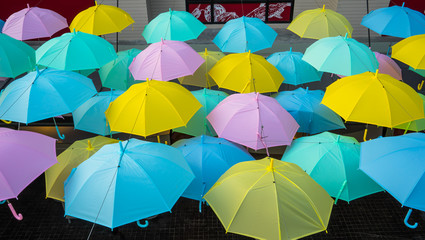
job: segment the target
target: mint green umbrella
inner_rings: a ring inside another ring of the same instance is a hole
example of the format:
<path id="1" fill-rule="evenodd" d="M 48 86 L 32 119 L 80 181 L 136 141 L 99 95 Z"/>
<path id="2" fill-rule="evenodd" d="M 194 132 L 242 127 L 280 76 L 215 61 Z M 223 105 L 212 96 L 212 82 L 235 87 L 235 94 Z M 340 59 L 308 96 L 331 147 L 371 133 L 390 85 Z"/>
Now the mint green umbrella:
<path id="1" fill-rule="evenodd" d="M 99 69 L 99 74 L 103 87 L 125 91 L 132 85 L 136 83 L 140 83 L 140 81 L 135 81 L 132 75 L 129 70 L 129 67 L 133 60 L 142 50 L 132 48 L 134 49 L 123 51 L 117 53 L 118 57 L 114 60 L 108 63 Z"/>
<path id="2" fill-rule="evenodd" d="M 26 72 L 32 71 L 35 66 L 35 50 L 27 44 L 21 41 L 15 39 L 5 34 L 0 33 L 0 77 L 14 78 Z"/>
<path id="3" fill-rule="evenodd" d="M 206 135 L 211 136 L 217 136 L 217 135 L 210 123 L 206 118 L 206 117 L 222 100 L 228 96 L 228 94 L 224 92 L 216 90 L 212 90 L 204 88 L 203 90 L 191 91 L 191 92 L 195 97 L 202 105 L 202 106 L 189 121 L 185 127 L 181 127 L 174 129 L 174 131 L 194 136 Z"/>
<path id="4" fill-rule="evenodd" d="M 355 138 L 334 134 L 329 132 L 325 132 L 320 134 L 306 137 L 299 138 L 293 141 L 291 146 L 287 148 L 282 158 L 285 161 L 298 164 L 304 170 L 333 197 L 336 197 L 335 204 L 339 198 L 348 202 L 352 200 L 378 192 L 383 191 L 383 189 L 364 173 L 359 170 L 360 154 L 360 145 Z"/>

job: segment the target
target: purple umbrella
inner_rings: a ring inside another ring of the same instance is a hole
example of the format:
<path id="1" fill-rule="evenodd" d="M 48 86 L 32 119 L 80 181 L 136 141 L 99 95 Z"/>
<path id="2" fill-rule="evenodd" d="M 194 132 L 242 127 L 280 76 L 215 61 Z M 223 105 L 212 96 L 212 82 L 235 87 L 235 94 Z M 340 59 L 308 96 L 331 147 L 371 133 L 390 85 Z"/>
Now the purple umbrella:
<path id="1" fill-rule="evenodd" d="M 299 126 L 293 117 L 278 103 L 276 99 L 256 93 L 248 93 L 246 94 L 233 94 L 221 101 L 211 112 L 207 117 L 219 137 L 232 141 L 251 148 L 255 150 L 266 148 L 267 153 L 267 148 L 275 146 L 290 145 L 295 134 Z"/>
<path id="2" fill-rule="evenodd" d="M 0 159 L 0 202 L 11 198 L 15 198 L 33 181 L 46 170 L 57 162 L 56 155 L 56 139 L 37 133 L 26 131 L 18 131 L 7 128 L 0 128 L 0 153 L 2 157 Z M 15 217 L 19 220 L 23 218 L 21 214 L 17 214 L 12 205 L 8 202 L 9 207 Z"/>
<path id="3" fill-rule="evenodd" d="M 34 7 L 30 7 L 27 3 L 27 8 L 21 10 L 12 14 L 8 18 L 5 23 L 2 32 L 16 39 L 20 40 L 24 40 L 48 37 L 51 37 L 52 35 L 60 30 L 68 27 L 67 21 L 64 17 L 57 13 L 51 10 L 42 8 Z"/>
<path id="4" fill-rule="evenodd" d="M 152 44 L 136 56 L 129 67 L 129 69 L 135 80 L 141 80 L 152 79 L 162 81 L 167 81 L 181 77 L 191 75 L 196 71 L 198 67 L 202 65 L 205 61 L 200 55 L 187 44 L 181 41 L 164 40 Z"/>

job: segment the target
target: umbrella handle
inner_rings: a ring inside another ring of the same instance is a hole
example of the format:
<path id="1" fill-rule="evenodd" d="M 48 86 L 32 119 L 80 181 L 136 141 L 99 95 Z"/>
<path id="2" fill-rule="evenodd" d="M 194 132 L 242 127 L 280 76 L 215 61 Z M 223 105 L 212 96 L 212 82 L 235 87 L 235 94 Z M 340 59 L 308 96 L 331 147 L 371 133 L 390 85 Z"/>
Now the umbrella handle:
<path id="1" fill-rule="evenodd" d="M 417 228 L 418 224 L 418 223 L 415 222 L 413 225 L 409 223 L 408 224 L 408 219 L 409 219 L 412 212 L 412 209 L 409 209 L 405 217 L 404 222 L 405 225 L 410 228 L 413 229 Z"/>
<path id="2" fill-rule="evenodd" d="M 145 220 L 145 223 L 143 224 L 140 223 L 140 220 L 139 220 L 136 222 L 139 227 L 144 228 L 148 227 L 149 223 L 148 220 Z"/>
<path id="3" fill-rule="evenodd" d="M 7 121 L 2 119 L 0 120 L 7 124 L 11 124 L 13 122 L 11 121 Z"/>
<path id="4" fill-rule="evenodd" d="M 364 142 L 368 141 L 366 137 L 367 137 L 367 135 L 368 129 L 366 128 L 364 132 L 363 139 Z M 369 140 L 371 140 L 370 138 Z"/>
<path id="5" fill-rule="evenodd" d="M 23 215 L 21 213 L 17 214 L 12 204 L 13 203 L 8 203 L 9 208 L 15 218 L 20 221 L 21 220 L 23 219 Z"/>
<path id="6" fill-rule="evenodd" d="M 0 205 L 5 203 L 7 201 L 5 200 L 1 201 L 0 200 Z"/>
<path id="7" fill-rule="evenodd" d="M 55 118 L 53 118 L 54 123 L 58 136 L 61 140 L 64 140 L 65 139 L 65 135 L 60 133 L 59 129 L 56 123 Z"/>
<path id="8" fill-rule="evenodd" d="M 420 90 L 421 90 L 424 84 L 424 80 L 421 80 L 423 81 L 419 84 L 418 85 L 417 89 Z"/>

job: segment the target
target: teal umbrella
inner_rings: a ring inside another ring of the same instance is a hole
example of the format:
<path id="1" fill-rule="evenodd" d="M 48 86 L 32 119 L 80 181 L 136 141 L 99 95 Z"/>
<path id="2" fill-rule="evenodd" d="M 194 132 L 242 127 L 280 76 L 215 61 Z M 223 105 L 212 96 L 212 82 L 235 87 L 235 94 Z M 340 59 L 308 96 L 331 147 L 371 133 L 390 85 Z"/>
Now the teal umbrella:
<path id="1" fill-rule="evenodd" d="M 52 39 L 46 42 L 36 50 L 36 56 L 37 64 L 48 67 L 64 70 L 74 71 L 75 70 L 97 69 L 118 57 L 113 47 L 109 42 L 102 38 L 94 35 L 81 32 L 73 32 L 71 33 L 66 33 L 58 37 Z"/>
<path id="2" fill-rule="evenodd" d="M 142 35 L 148 43 L 153 43 L 161 41 L 161 39 L 168 40 L 184 41 L 188 40 L 195 39 L 206 29 L 206 26 L 190 13 L 185 11 L 176 11 L 169 9 L 169 11 L 160 14 L 152 20 L 145 27 Z"/>
<path id="3" fill-rule="evenodd" d="M 26 72 L 32 71 L 35 66 L 35 50 L 24 42 L 15 39 L 5 34 L 0 33 L 0 77 L 14 78 Z"/>
<path id="4" fill-rule="evenodd" d="M 422 76 L 423 77 L 425 77 L 425 70 L 423 69 L 415 69 L 411 67 L 409 67 L 409 71 L 410 70 Z"/>
<path id="5" fill-rule="evenodd" d="M 359 170 L 360 154 L 360 144 L 352 137 L 343 136 L 327 132 L 325 132 L 317 135 L 299 138 L 293 141 L 292 145 L 284 153 L 282 160 L 285 161 L 298 164 L 304 170 L 333 197 L 336 198 L 335 203 L 339 198 L 348 202 L 352 200 L 384 190 L 364 173 Z"/>
<path id="6" fill-rule="evenodd" d="M 140 81 L 135 81 L 132 75 L 129 70 L 129 67 L 133 60 L 142 50 L 132 48 L 134 49 L 123 51 L 117 53 L 118 57 L 114 60 L 108 63 L 99 69 L 99 74 L 103 87 L 125 91 L 132 85 L 136 83 L 140 83 Z"/>
<path id="7" fill-rule="evenodd" d="M 202 105 L 202 106 L 189 121 L 185 127 L 181 127 L 174 129 L 174 131 L 194 136 L 206 135 L 211 136 L 217 136 L 217 135 L 214 129 L 206 118 L 206 117 L 222 100 L 228 96 L 228 94 L 221 91 L 216 90 L 212 90 L 204 88 L 203 90 L 199 90 L 191 92 L 195 97 Z"/>

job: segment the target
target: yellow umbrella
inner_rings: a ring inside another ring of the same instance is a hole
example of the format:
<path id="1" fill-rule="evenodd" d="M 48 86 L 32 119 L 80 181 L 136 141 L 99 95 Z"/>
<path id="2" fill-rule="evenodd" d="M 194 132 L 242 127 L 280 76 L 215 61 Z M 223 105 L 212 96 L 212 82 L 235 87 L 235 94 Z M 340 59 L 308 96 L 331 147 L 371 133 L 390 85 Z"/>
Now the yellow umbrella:
<path id="1" fill-rule="evenodd" d="M 99 150 L 99 149 L 105 145 L 119 142 L 118 140 L 105 137 L 101 136 L 76 141 L 69 147 L 57 157 L 58 163 L 54 165 L 45 172 L 46 192 L 46 197 L 54 199 L 61 201 L 64 201 L 64 182 L 70 174 L 73 168 L 75 168 L 81 163 L 86 160 Z"/>
<path id="2" fill-rule="evenodd" d="M 194 96 L 186 89 L 177 83 L 153 80 L 148 80 L 145 82 L 132 85 L 129 89 L 112 102 L 110 103 L 109 107 L 105 113 L 111 129 L 111 131 L 115 131 L 122 132 L 144 136 L 147 136 L 167 130 L 183 126 L 185 126 L 190 119 L 202 106 Z"/>
<path id="3" fill-rule="evenodd" d="M 326 91 L 321 103 L 327 106 L 347 121 L 351 121 L 364 123 L 387 127 L 391 128 L 400 124 L 423 118 L 424 118 L 424 109 L 421 97 L 417 94 L 415 90 L 408 85 L 386 74 L 379 74 L 377 70 L 376 73 L 368 72 L 343 78 L 338 80 L 327 87 Z"/>
<path id="4" fill-rule="evenodd" d="M 225 172 L 204 197 L 218 217 L 227 232 L 231 232 L 259 239 L 296 239 L 326 230 L 334 201 L 325 190 L 297 165 L 267 157 L 263 159 L 238 163 Z"/>
<path id="5" fill-rule="evenodd" d="M 74 18 L 69 27 L 72 33 L 74 31 L 79 31 L 95 35 L 102 35 L 112 33 L 119 32 L 134 22 L 132 18 L 128 13 L 121 9 L 114 6 L 106 5 L 98 5 L 95 0 L 95 6 L 86 9 L 77 14 Z"/>
<path id="6" fill-rule="evenodd" d="M 278 69 L 270 63 L 263 57 L 259 55 L 253 54 L 250 51 L 245 53 L 230 54 L 219 60 L 209 72 L 209 74 L 214 80 L 220 88 L 226 88 L 237 92 L 244 93 L 257 92 L 261 93 L 270 92 L 277 92 L 281 84 L 284 79 Z"/>
<path id="7" fill-rule="evenodd" d="M 217 62 L 218 61 L 225 56 L 225 54 L 221 52 L 215 51 L 209 51 L 208 52 L 206 48 L 204 52 L 197 52 L 199 53 L 201 57 L 205 59 L 205 62 L 197 69 L 193 75 L 178 78 L 181 84 L 196 86 L 205 88 L 209 88 L 213 86 L 217 85 L 214 81 L 208 74 L 208 72 Z"/>
<path id="8" fill-rule="evenodd" d="M 425 34 L 420 35 L 415 35 L 404 39 L 399 42 L 392 47 L 392 53 L 391 57 L 405 63 L 415 69 L 425 69 Z"/>
<path id="9" fill-rule="evenodd" d="M 395 128 L 399 129 L 403 129 L 406 131 L 404 132 L 411 131 L 416 131 L 416 132 L 425 130 L 425 118 L 423 118 L 417 120 L 401 124 L 394 127 Z M 425 96 L 419 93 L 418 94 L 422 99 L 424 110 L 425 108 Z"/>
<path id="10" fill-rule="evenodd" d="M 302 38 L 306 38 L 319 39 L 327 37 L 344 36 L 347 34 L 350 39 L 353 29 L 351 25 L 347 19 L 342 15 L 330 9 L 326 9 L 324 4 L 322 9 L 320 8 L 309 10 L 304 11 L 297 16 L 291 23 L 287 28 L 289 30 L 297 34 Z"/>

